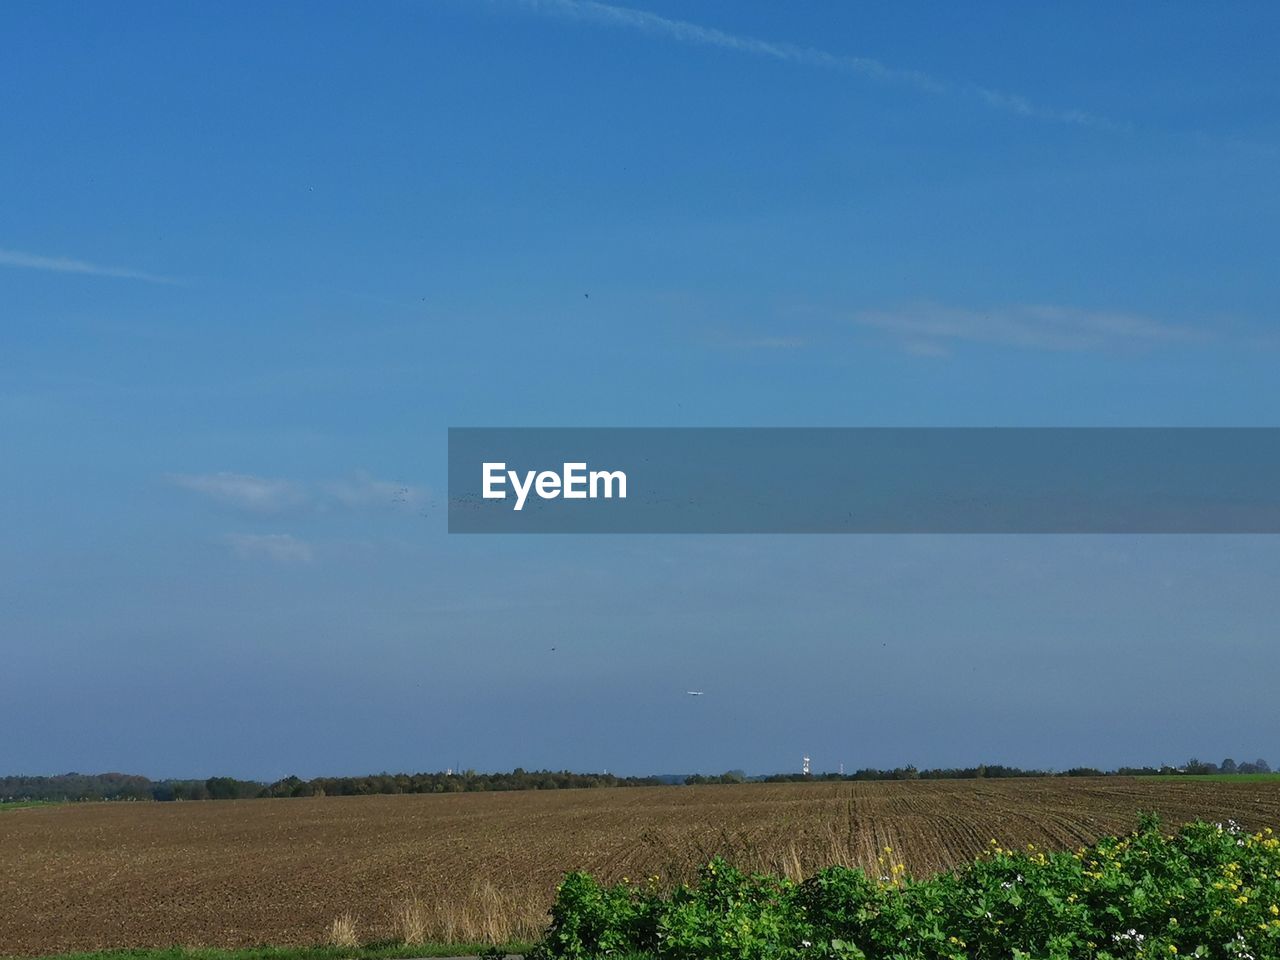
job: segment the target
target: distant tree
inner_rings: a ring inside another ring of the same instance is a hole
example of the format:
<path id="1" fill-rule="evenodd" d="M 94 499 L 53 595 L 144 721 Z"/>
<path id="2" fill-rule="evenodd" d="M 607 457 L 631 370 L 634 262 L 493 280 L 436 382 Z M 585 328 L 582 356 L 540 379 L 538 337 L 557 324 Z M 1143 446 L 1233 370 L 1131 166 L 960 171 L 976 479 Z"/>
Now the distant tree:
<path id="1" fill-rule="evenodd" d="M 1220 772 L 1224 774 L 1234 774 L 1238 772 L 1236 761 L 1231 758 L 1225 758 L 1222 762 L 1219 768 Z"/>
<path id="2" fill-rule="evenodd" d="M 206 800 L 210 798 L 206 782 L 200 781 L 169 781 L 167 785 L 171 786 L 173 792 L 172 799 L 177 800 Z"/>
<path id="3" fill-rule="evenodd" d="M 1256 768 L 1256 772 L 1261 773 L 1270 773 L 1271 769 L 1268 763 L 1265 759 L 1259 758 L 1254 761 L 1254 767 Z"/>
<path id="4" fill-rule="evenodd" d="M 255 797 L 265 794 L 262 784 L 252 781 L 244 781 L 229 777 L 210 777 L 204 784 L 208 798 L 216 800 L 239 799 Z"/>

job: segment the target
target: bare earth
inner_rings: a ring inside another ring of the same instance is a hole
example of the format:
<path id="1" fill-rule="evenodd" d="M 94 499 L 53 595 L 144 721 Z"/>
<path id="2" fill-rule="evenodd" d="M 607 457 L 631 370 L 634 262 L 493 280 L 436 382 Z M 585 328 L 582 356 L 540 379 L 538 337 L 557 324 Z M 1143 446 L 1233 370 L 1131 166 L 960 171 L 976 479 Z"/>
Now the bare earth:
<path id="1" fill-rule="evenodd" d="M 747 867 L 804 875 L 834 862 L 873 867 L 877 851 L 889 845 L 915 874 L 962 863 L 993 838 L 1006 845 L 1072 848 L 1102 835 L 1132 829 L 1138 810 L 1158 809 L 1171 824 L 1186 819 L 1237 820 L 1247 827 L 1280 826 L 1280 783 L 1167 782 L 1119 779 L 757 785 L 178 803 L 83 804 L 0 812 L 0 954 L 19 955 L 130 946 L 300 944 L 322 943 L 335 916 L 350 912 L 363 939 L 385 939 L 396 935 L 395 911 L 412 899 L 427 913 L 433 939 L 533 937 L 541 927 L 557 880 L 566 869 L 587 869 L 607 879 L 681 878 L 718 852 Z"/>

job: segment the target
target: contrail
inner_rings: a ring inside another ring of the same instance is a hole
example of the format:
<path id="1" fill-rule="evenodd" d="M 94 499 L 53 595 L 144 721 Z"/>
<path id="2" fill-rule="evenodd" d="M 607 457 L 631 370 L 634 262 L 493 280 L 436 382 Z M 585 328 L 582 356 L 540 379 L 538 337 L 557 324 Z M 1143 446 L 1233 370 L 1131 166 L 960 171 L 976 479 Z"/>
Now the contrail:
<path id="1" fill-rule="evenodd" d="M 589 0 L 522 0 L 523 5 L 535 11 L 570 19 L 628 28 L 666 37 L 687 44 L 709 46 L 772 59 L 858 75 L 878 82 L 907 86 L 928 94 L 972 98 L 989 107 L 1024 117 L 1093 127 L 1118 128 L 1124 126 L 1080 110 L 1051 109 L 1036 105 L 1023 96 L 991 89 L 973 83 L 955 84 L 919 71 L 894 68 L 872 58 L 836 54 L 820 49 L 770 41 L 734 34 L 686 21 L 668 18 L 646 11 Z"/>
<path id="2" fill-rule="evenodd" d="M 129 279 L 161 284 L 177 284 L 178 280 L 128 268 L 107 266 L 69 258 L 44 256 L 14 250 L 0 249 L 0 266 Z"/>

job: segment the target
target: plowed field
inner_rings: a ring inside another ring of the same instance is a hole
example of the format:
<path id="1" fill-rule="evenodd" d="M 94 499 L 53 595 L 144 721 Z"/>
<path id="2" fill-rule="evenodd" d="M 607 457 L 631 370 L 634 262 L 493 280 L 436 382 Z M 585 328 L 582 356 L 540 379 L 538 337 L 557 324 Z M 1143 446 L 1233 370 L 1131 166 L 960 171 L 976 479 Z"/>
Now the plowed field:
<path id="1" fill-rule="evenodd" d="M 127 946 L 297 944 L 321 943 L 334 917 L 350 912 L 364 939 L 394 937 L 396 909 L 414 898 L 427 913 L 434 938 L 530 937 L 538 930 L 561 872 L 582 867 L 604 878 L 683 877 L 716 852 L 748 867 L 803 874 L 834 862 L 874 867 L 876 852 L 886 845 L 916 874 L 959 864 L 994 838 L 1006 845 L 1073 848 L 1102 834 L 1128 831 L 1140 810 L 1158 810 L 1170 821 L 1234 818 L 1247 827 L 1280 826 L 1280 783 L 1171 782 L 1113 779 L 755 785 L 282 800 L 67 805 L 0 812 L 0 954 L 33 954 Z"/>

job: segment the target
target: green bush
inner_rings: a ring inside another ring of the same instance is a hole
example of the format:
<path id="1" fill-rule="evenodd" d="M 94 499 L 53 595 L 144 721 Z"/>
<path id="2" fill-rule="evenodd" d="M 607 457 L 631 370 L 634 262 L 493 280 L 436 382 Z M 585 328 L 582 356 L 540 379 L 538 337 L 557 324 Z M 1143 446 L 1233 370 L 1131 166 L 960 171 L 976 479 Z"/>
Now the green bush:
<path id="1" fill-rule="evenodd" d="M 916 881 L 888 859 L 883 877 L 870 877 L 858 870 L 833 867 L 799 884 L 770 876 L 744 874 L 721 860 L 711 861 L 694 884 L 663 893 L 654 884 L 602 886 L 586 874 L 572 874 L 561 884 L 548 932 L 534 953 L 539 960 L 643 954 L 675 960 L 881 960 L 1042 960 L 1199 957 L 1238 960 L 1280 960 L 1280 843 L 1270 830 L 1248 834 L 1233 824 L 1193 823 L 1168 836 L 1152 816 L 1128 836 L 1107 838 L 1075 852 L 1007 851 L 992 841 L 988 851 L 963 869 Z"/>
<path id="2" fill-rule="evenodd" d="M 652 919 L 659 905 L 655 898 L 638 896 L 628 885 L 602 886 L 586 873 L 570 873 L 559 886 L 556 900 L 551 909 L 552 925 L 536 951 L 545 957 L 584 958 L 608 955 L 633 949 L 639 945 L 646 948 L 657 942 L 652 929 Z"/>

